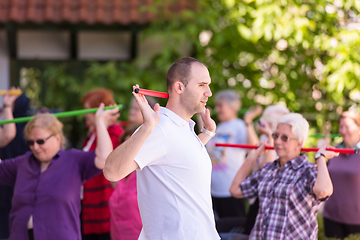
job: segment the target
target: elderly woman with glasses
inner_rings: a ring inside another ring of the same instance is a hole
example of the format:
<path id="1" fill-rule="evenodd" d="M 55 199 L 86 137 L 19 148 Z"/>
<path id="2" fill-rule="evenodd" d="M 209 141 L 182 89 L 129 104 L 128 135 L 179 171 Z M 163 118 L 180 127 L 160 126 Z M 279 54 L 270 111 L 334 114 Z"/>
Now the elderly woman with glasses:
<path id="1" fill-rule="evenodd" d="M 65 139 L 62 132 L 62 123 L 51 114 L 39 114 L 26 124 L 24 131 L 26 139 L 31 151 L 19 157 L 0 162 L 0 185 L 15 185 L 10 216 L 10 240 L 25 239 L 51 239 L 55 240 L 72 239 L 81 239 L 80 226 L 80 193 L 81 185 L 87 180 L 102 172 L 107 157 L 113 149 L 106 125 L 106 119 L 112 114 L 116 114 L 119 108 L 103 111 L 104 104 L 101 104 L 96 114 L 97 144 L 95 151 L 86 152 L 74 149 L 63 150 Z"/>
<path id="2" fill-rule="evenodd" d="M 318 229 L 316 215 L 319 208 L 319 204 L 332 194 L 333 188 L 332 183 L 327 170 L 326 160 L 338 155 L 337 153 L 321 148 L 315 156 L 316 164 L 311 164 L 305 155 L 300 155 L 300 150 L 308 136 L 309 124 L 300 114 L 292 113 L 283 116 L 278 120 L 278 124 L 276 129 L 272 136 L 274 140 L 274 146 L 278 159 L 273 162 L 266 163 L 260 171 L 254 173 L 248 177 L 256 161 L 264 152 L 265 144 L 261 143 L 257 149 L 250 152 L 242 166 L 235 177 L 231 186 L 230 191 L 233 196 L 239 198 L 249 198 L 258 197 L 260 206 L 254 227 L 250 235 L 250 239 L 317 239 L 317 231 Z"/>

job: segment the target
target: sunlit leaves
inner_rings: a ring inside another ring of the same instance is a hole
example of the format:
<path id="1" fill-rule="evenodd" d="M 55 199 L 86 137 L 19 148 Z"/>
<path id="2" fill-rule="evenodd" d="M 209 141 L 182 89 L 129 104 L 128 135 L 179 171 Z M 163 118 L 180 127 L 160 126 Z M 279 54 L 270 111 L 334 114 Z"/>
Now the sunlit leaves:
<path id="1" fill-rule="evenodd" d="M 118 101 L 125 101 L 130 95 L 128 90 L 131 84 L 138 83 L 155 90 L 166 91 L 164 76 L 171 63 L 185 54 L 192 55 L 208 64 L 212 80 L 211 88 L 214 92 L 226 88 L 234 89 L 241 94 L 244 108 L 256 104 L 270 104 L 282 101 L 286 103 L 290 110 L 308 114 L 312 126 L 320 127 L 329 120 L 335 120 L 330 113 L 339 107 L 345 110 L 356 102 L 358 93 L 353 90 L 360 87 L 360 36 L 359 29 L 349 29 L 349 23 L 359 16 L 360 1 L 355 0 L 205 0 L 199 1 L 197 11 L 185 11 L 181 14 L 158 19 L 142 29 L 142 39 L 153 38 L 153 42 L 161 42 L 162 50 L 151 55 L 151 59 L 146 60 L 139 58 L 130 63 L 92 63 L 79 83 L 87 84 L 77 90 L 82 93 L 89 88 L 101 85 L 114 88 Z M 60 71 L 58 77 L 54 73 L 52 77 L 70 84 L 63 76 L 69 76 Z M 155 12 L 171 0 L 157 0 L 158 8 L 150 9 Z M 213 105 L 213 98 L 210 98 L 209 105 Z"/>

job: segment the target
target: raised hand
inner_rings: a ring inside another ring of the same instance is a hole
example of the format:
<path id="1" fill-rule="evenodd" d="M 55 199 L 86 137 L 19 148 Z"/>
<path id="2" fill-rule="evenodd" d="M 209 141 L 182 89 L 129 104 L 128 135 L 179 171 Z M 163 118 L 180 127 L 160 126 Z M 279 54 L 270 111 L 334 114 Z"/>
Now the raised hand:
<path id="1" fill-rule="evenodd" d="M 116 121 L 120 116 L 120 112 L 119 111 L 114 114 L 112 114 L 106 118 L 106 126 L 108 127 L 115 123 Z M 113 104 L 110 106 L 115 106 L 118 104 Z"/>
<path id="2" fill-rule="evenodd" d="M 263 122 L 259 122 L 258 126 L 257 126 L 260 133 L 263 134 L 268 135 L 266 136 L 271 137 L 271 135 L 273 132 L 273 131 L 270 127 L 268 123 L 265 121 L 261 121 Z"/>
<path id="3" fill-rule="evenodd" d="M 4 94 L 3 101 L 3 106 L 10 105 L 8 106 L 13 106 L 13 105 L 15 101 L 20 95 L 10 95 L 9 93 L 9 89 L 5 95 Z M 20 88 L 11 87 L 10 91 L 11 90 L 20 90 Z"/>
<path id="4" fill-rule="evenodd" d="M 107 127 L 110 123 L 110 125 L 114 122 L 114 118 L 117 119 L 119 115 L 119 108 L 117 107 L 113 109 L 104 110 L 105 105 L 103 104 L 105 103 L 101 103 L 98 109 L 95 114 L 96 121 L 103 121 Z"/>
<path id="5" fill-rule="evenodd" d="M 155 105 L 154 110 L 152 109 L 148 103 L 148 102 L 144 95 L 139 93 L 135 93 L 135 89 L 140 87 L 139 86 L 137 83 L 134 87 L 133 85 L 133 92 L 132 92 L 140 108 L 144 121 L 144 125 L 147 125 L 152 127 L 155 128 L 155 127 L 160 121 L 159 110 L 160 112 L 160 107 L 158 103 Z"/>
<path id="6" fill-rule="evenodd" d="M 261 114 L 263 110 L 262 106 L 258 105 L 254 108 L 255 107 L 250 107 L 248 111 L 245 114 L 243 119 L 247 125 L 248 124 L 249 124 L 254 121 L 253 120 Z"/>
<path id="7" fill-rule="evenodd" d="M 247 158 L 247 159 L 255 161 L 261 156 L 265 153 L 265 149 L 266 143 L 264 142 L 260 142 L 257 149 L 251 150 L 248 155 Z"/>
<path id="8" fill-rule="evenodd" d="M 331 151 L 327 151 L 326 148 L 332 148 L 330 147 L 324 146 L 322 147 L 317 151 L 324 154 L 326 159 L 330 159 L 339 155 L 339 153 L 337 152 Z"/>
<path id="9" fill-rule="evenodd" d="M 204 111 L 200 113 L 203 123 L 203 127 L 208 130 L 212 132 L 215 132 L 216 128 L 216 124 L 214 120 L 211 118 L 210 114 L 210 110 L 206 108 L 204 108 Z"/>

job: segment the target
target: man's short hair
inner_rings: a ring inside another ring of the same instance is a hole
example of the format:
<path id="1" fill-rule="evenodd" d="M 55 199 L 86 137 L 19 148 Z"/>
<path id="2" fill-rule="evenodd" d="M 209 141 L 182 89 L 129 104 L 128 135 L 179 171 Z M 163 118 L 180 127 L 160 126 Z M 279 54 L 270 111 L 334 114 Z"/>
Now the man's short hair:
<path id="1" fill-rule="evenodd" d="M 179 81 L 183 83 L 185 87 L 186 87 L 189 81 L 189 77 L 191 72 L 191 67 L 193 63 L 197 63 L 201 64 L 207 68 L 206 64 L 194 58 L 190 57 L 185 57 L 178 60 L 172 64 L 168 71 L 166 75 L 167 87 L 168 92 L 170 92 L 174 83 L 177 81 Z"/>

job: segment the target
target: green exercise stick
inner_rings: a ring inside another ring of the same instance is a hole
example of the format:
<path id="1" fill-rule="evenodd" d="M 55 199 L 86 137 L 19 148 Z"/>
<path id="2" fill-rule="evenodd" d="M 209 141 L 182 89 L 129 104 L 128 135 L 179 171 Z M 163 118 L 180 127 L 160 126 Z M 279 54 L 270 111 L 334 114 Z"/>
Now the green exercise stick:
<path id="1" fill-rule="evenodd" d="M 51 114 L 58 118 L 65 117 L 69 117 L 73 116 L 86 114 L 90 113 L 94 113 L 96 112 L 98 108 L 92 108 L 90 109 L 86 109 L 70 111 L 58 113 Z M 0 121 L 0 125 L 2 125 L 12 123 L 18 123 L 30 121 L 31 119 L 35 117 L 36 116 L 31 116 L 27 117 L 15 118 L 11 120 L 4 120 Z M 104 107 L 104 110 L 113 109 L 116 107 L 119 107 L 119 110 L 122 110 L 124 105 L 120 104 L 116 106 L 110 106 Z"/>
<path id="2" fill-rule="evenodd" d="M 325 135 L 323 134 L 311 134 L 313 135 L 309 135 L 309 137 L 314 138 L 325 138 Z M 329 138 L 330 137 L 332 139 L 336 137 L 341 137 L 341 135 L 339 134 L 330 134 Z"/>

